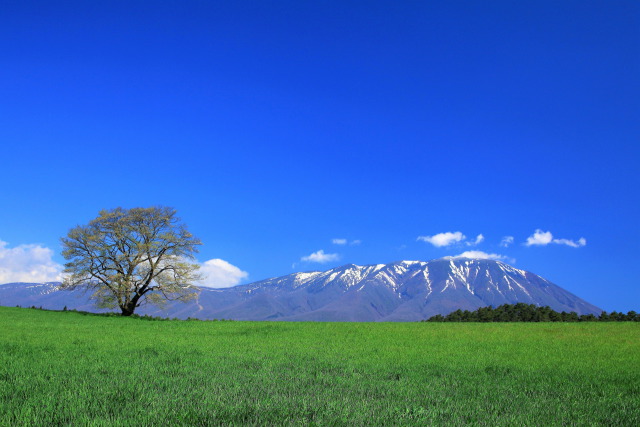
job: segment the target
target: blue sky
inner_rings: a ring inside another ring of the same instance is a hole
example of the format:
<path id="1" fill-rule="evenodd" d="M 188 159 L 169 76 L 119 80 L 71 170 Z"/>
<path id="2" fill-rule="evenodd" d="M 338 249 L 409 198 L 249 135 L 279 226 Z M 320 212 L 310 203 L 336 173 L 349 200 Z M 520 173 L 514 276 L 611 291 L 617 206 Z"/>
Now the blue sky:
<path id="1" fill-rule="evenodd" d="M 61 262 L 59 238 L 75 225 L 86 223 L 104 208 L 164 205 L 175 207 L 192 232 L 204 242 L 198 258 L 221 286 L 252 281 L 304 270 L 327 269 L 338 265 L 384 263 L 404 259 L 427 260 L 474 250 L 477 256 L 491 254 L 546 278 L 608 311 L 640 309 L 639 223 L 640 95 L 640 4 L 634 1 L 358 2 L 50 2 L 4 1 L 0 7 L 0 137 L 2 152 L 0 211 L 0 280 L 55 276 Z M 500 245 L 505 235 L 514 237 L 511 245 Z"/>

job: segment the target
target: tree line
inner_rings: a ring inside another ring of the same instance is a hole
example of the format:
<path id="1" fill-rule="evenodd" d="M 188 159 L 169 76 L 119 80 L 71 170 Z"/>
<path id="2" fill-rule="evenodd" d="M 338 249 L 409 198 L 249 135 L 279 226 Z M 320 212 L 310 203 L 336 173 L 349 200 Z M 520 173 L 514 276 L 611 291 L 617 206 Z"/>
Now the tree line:
<path id="1" fill-rule="evenodd" d="M 579 315 L 575 312 L 559 312 L 555 311 L 548 306 L 539 307 L 533 304 L 518 303 L 516 304 L 505 304 L 495 308 L 490 306 L 480 308 L 474 311 L 462 310 L 459 309 L 444 316 L 439 314 L 423 320 L 421 322 L 599 322 L 640 321 L 640 315 L 634 311 L 630 311 L 627 313 L 612 311 L 610 314 L 604 311 L 598 316 L 593 314 Z"/>

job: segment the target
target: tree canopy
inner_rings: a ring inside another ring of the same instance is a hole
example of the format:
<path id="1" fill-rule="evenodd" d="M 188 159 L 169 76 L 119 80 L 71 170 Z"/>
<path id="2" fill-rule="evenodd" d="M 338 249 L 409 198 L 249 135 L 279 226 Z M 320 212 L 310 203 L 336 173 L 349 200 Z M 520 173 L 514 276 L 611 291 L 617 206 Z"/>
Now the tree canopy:
<path id="1" fill-rule="evenodd" d="M 124 209 L 101 210 L 98 216 L 86 225 L 77 226 L 69 231 L 67 236 L 62 238 L 63 256 L 68 261 L 65 265 L 65 276 L 62 289 L 87 288 L 100 308 L 120 308 L 124 317 L 133 314 L 136 308 L 146 303 L 162 306 L 169 300 L 187 301 L 197 297 L 199 289 L 194 283 L 200 278 L 196 270 L 200 267 L 195 261 L 194 255 L 201 242 L 188 231 L 186 227 L 176 215 L 175 209 L 167 207 L 158 207 Z"/>

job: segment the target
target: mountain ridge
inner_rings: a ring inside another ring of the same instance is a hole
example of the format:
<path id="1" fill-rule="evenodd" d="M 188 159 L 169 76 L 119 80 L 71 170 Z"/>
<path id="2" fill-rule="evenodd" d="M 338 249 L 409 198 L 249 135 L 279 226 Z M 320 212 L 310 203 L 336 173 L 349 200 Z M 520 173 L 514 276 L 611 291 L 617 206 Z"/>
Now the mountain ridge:
<path id="1" fill-rule="evenodd" d="M 147 306 L 140 307 L 139 313 L 168 317 L 192 317 L 206 319 L 219 318 L 243 320 L 342 321 L 414 321 L 424 319 L 436 314 L 447 314 L 458 309 L 474 310 L 481 307 L 521 302 L 543 306 L 547 305 L 557 311 L 574 311 L 580 314 L 599 314 L 602 310 L 534 273 L 516 268 L 500 261 L 465 258 L 445 258 L 428 261 L 395 261 L 391 263 L 362 265 L 348 264 L 323 271 L 299 272 L 223 289 L 203 288 L 198 300 L 185 304 L 173 304 L 163 309 Z M 41 289 L 41 294 L 10 298 L 5 285 L 0 285 L 0 305 L 16 305 L 18 300 L 24 300 L 24 305 L 41 305 L 45 308 L 56 308 L 64 302 L 69 309 L 77 305 L 94 312 L 89 302 L 75 291 L 60 291 L 50 284 Z M 75 305 L 68 292 L 76 293 Z"/>

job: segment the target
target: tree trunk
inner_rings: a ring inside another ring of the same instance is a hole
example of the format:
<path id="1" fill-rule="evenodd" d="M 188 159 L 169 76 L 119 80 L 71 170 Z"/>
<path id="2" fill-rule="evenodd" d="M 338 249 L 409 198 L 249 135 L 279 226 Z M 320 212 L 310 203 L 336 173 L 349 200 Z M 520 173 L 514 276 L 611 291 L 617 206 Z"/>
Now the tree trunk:
<path id="1" fill-rule="evenodd" d="M 134 313 L 136 306 L 136 302 L 132 301 L 120 307 L 122 312 L 122 316 L 130 316 Z"/>
<path id="2" fill-rule="evenodd" d="M 131 299 L 131 300 L 120 307 L 122 311 L 122 316 L 131 316 L 134 312 L 136 308 L 138 305 L 137 303 L 144 293 L 142 294 L 136 292 Z"/>

